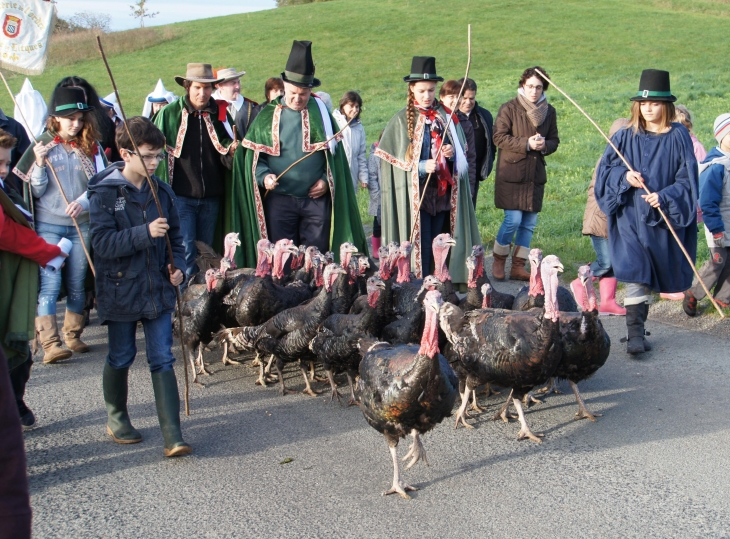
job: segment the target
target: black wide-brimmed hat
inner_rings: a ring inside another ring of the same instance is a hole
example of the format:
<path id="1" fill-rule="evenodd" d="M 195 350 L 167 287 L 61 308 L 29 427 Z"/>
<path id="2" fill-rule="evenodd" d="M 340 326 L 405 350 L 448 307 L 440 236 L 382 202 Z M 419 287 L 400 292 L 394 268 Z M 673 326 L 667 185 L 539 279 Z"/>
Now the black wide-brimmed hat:
<path id="1" fill-rule="evenodd" d="M 95 107 L 90 107 L 87 103 L 87 96 L 85 90 L 81 87 L 73 86 L 67 87 L 57 87 L 54 92 L 51 98 L 48 113 L 51 116 L 62 117 L 69 116 L 77 112 L 86 112 L 93 111 Z"/>
<path id="2" fill-rule="evenodd" d="M 315 67 L 312 57 L 311 49 L 312 41 L 300 41 L 294 40 L 285 70 L 281 75 L 283 81 L 302 88 L 311 88 L 320 86 L 320 80 L 314 77 Z"/>
<path id="3" fill-rule="evenodd" d="M 438 76 L 436 72 L 436 59 L 433 57 L 429 57 L 416 56 L 412 58 L 411 74 L 403 78 L 405 82 L 432 81 L 436 82 L 445 80 L 443 78 Z"/>
<path id="4" fill-rule="evenodd" d="M 630 99 L 632 101 L 659 101 L 674 102 L 678 99 L 672 95 L 670 87 L 670 75 L 668 71 L 650 69 L 642 70 L 638 94 Z"/>

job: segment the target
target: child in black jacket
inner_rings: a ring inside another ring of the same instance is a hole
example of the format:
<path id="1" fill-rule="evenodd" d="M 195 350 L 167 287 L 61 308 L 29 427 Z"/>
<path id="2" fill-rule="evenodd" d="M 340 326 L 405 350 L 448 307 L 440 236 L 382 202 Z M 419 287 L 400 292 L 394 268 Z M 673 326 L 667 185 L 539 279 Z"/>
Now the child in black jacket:
<path id="1" fill-rule="evenodd" d="M 115 163 L 89 182 L 90 232 L 96 270 L 97 309 L 101 322 L 108 326 L 109 351 L 103 373 L 103 392 L 108 414 L 107 431 L 115 442 L 124 444 L 141 442 L 142 436 L 132 425 L 127 411 L 128 371 L 136 356 L 135 337 L 137 322 L 141 321 L 144 329 L 147 357 L 151 373 L 158 416 L 164 439 L 164 456 L 169 457 L 190 454 L 193 448 L 182 440 L 179 415 L 180 403 L 176 377 L 173 369 L 171 313 L 175 310 L 176 295 L 175 287 L 183 282 L 185 262 L 178 212 L 175 206 L 175 196 L 170 186 L 152 177 L 164 214 L 160 216 L 145 175 L 145 169 L 151 176 L 164 156 L 165 138 L 161 131 L 146 117 L 134 117 L 127 122 L 138 145 L 139 155 L 135 154 L 130 138 L 123 126 L 117 130 L 116 142 L 124 163 Z M 164 234 L 169 234 L 176 270 L 171 273 Z"/>

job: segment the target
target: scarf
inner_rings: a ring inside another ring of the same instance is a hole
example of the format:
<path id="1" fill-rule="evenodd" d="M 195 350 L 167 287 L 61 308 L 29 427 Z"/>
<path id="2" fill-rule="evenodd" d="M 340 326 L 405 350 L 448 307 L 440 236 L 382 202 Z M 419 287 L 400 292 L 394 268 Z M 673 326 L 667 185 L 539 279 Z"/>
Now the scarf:
<path id="1" fill-rule="evenodd" d="M 544 93 L 536 104 L 527 99 L 521 86 L 518 90 L 518 100 L 525 110 L 530 121 L 535 128 L 539 127 L 545 120 L 548 110 L 548 104 Z"/>
<path id="2" fill-rule="evenodd" d="M 432 159 L 438 153 L 439 149 L 442 145 L 442 138 L 444 131 L 444 126 L 440 116 L 435 108 L 425 108 L 415 103 L 414 104 L 420 114 L 426 117 L 426 124 L 430 125 L 431 143 L 431 154 Z M 448 163 L 442 152 L 438 154 L 436 175 L 438 181 L 437 186 L 438 190 L 437 192 L 438 196 L 445 196 L 448 185 L 454 186 L 455 184 L 452 176 L 448 168 Z"/>

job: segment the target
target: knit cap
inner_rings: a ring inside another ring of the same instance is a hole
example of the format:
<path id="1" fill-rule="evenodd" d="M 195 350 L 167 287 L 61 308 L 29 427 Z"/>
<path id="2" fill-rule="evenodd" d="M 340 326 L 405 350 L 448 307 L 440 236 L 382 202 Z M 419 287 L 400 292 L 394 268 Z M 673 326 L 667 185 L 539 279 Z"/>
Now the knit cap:
<path id="1" fill-rule="evenodd" d="M 725 136 L 730 133 L 730 113 L 724 113 L 717 117 L 714 123 L 714 135 L 719 144 L 721 143 Z"/>

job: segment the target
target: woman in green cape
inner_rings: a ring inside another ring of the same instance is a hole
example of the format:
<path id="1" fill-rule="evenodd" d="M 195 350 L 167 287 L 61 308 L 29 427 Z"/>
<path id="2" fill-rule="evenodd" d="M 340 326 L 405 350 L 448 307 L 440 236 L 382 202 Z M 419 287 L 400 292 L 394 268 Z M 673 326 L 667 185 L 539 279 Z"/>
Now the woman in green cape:
<path id="1" fill-rule="evenodd" d="M 451 250 L 449 271 L 455 284 L 467 283 L 466 257 L 471 253 L 471 247 L 481 241 L 470 192 L 464 133 L 455 118 L 449 122 L 447 112 L 437 102 L 435 96 L 436 82 L 444 79 L 436 74 L 435 57 L 413 57 L 410 75 L 403 78 L 408 84 L 408 105 L 392 118 L 386 127 L 376 154 L 381 160 L 382 242 L 409 240 L 413 231 L 412 267 L 417 278 L 421 278 L 432 271 L 432 240 L 441 233 L 449 232 L 457 243 Z M 443 149 L 436 160 L 438 150 L 443 142 Z"/>

